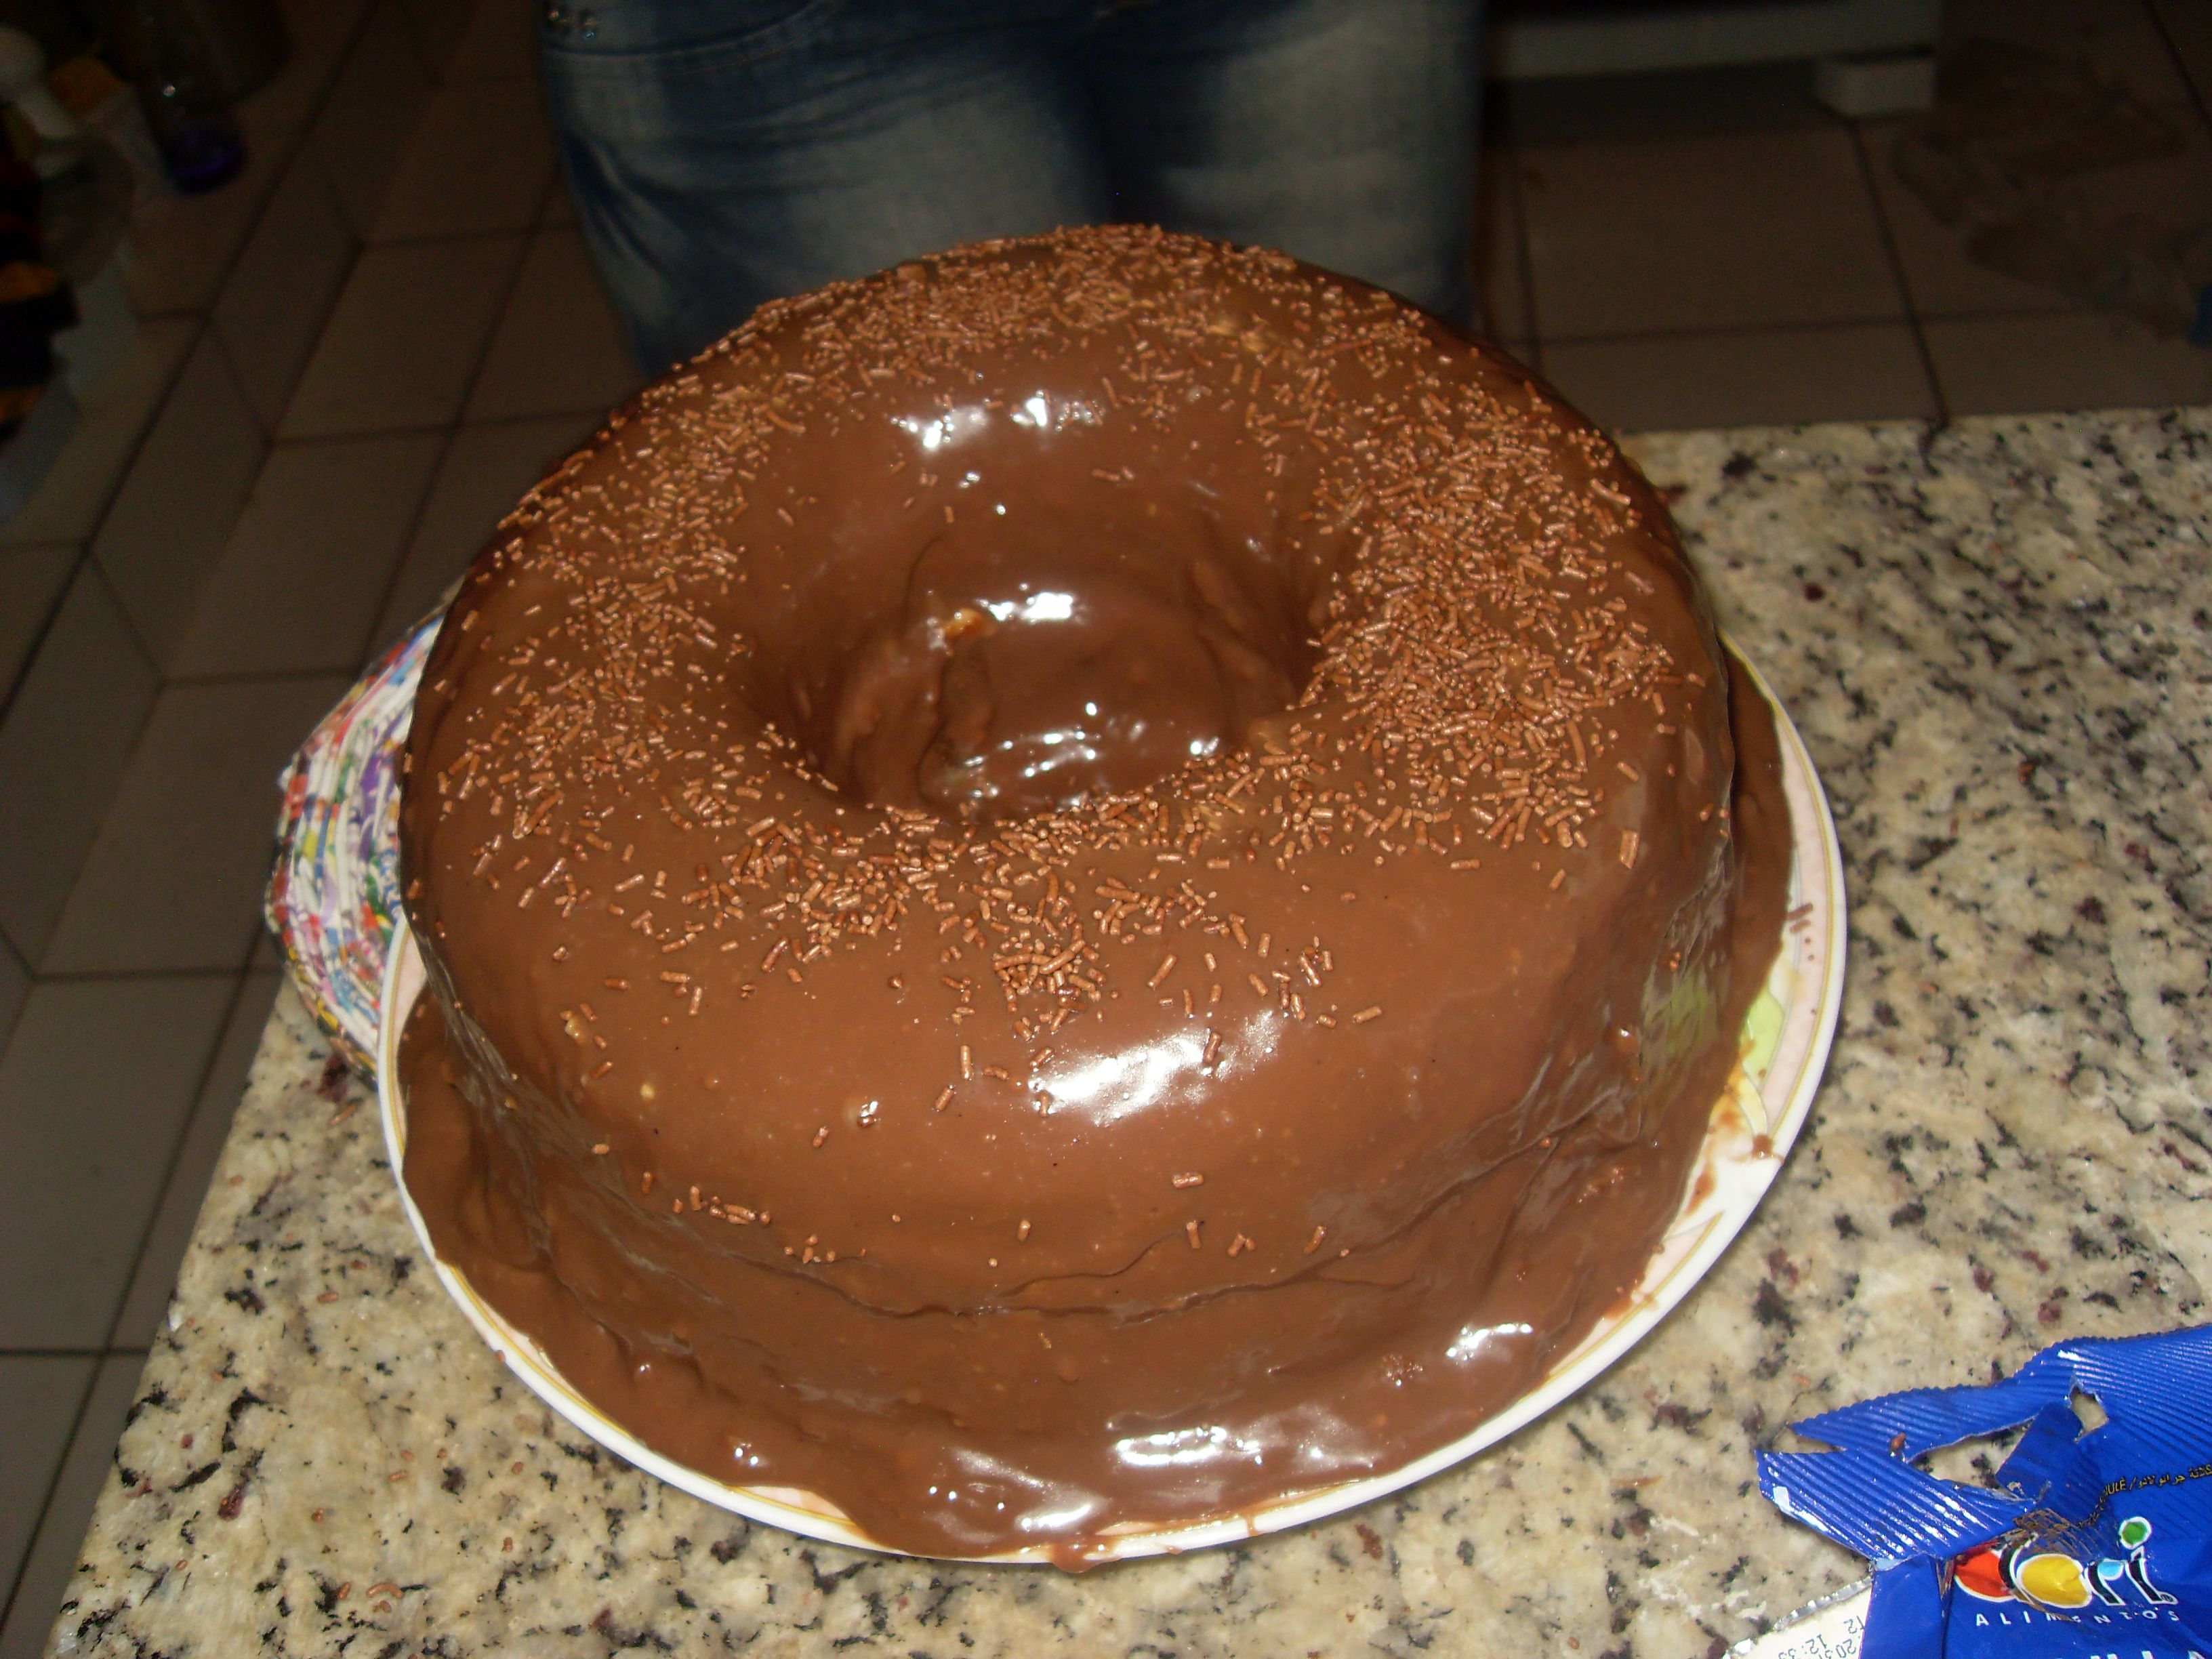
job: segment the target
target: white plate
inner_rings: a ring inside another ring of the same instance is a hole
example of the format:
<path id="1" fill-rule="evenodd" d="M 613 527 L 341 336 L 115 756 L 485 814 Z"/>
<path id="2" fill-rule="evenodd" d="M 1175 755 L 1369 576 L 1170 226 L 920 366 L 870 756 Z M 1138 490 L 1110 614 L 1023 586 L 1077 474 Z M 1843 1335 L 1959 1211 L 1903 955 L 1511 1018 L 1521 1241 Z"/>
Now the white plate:
<path id="1" fill-rule="evenodd" d="M 1255 1510 L 1193 1524 L 1126 1530 L 1099 1540 L 1099 1561 L 1187 1551 L 1290 1528 L 1362 1505 L 1466 1460 L 1571 1397 L 1624 1356 L 1689 1292 L 1753 1215 L 1803 1124 L 1825 1063 L 1839 1008 L 1844 968 L 1844 898 L 1839 850 L 1829 808 L 1802 740 L 1755 669 L 1753 682 L 1774 710 L 1781 741 L 1784 791 L 1795 841 L 1784 947 L 1745 1024 L 1745 1054 L 1715 1115 L 1683 1204 L 1626 1308 L 1600 1322 L 1531 1391 L 1462 1437 L 1389 1472 L 1293 1496 Z M 459 1272 L 438 1258 L 403 1175 L 406 1121 L 396 1080 L 398 1034 L 423 982 L 422 961 L 403 915 L 387 962 L 378 1054 L 379 1102 L 392 1170 L 409 1218 L 447 1291 L 510 1369 L 546 1403 L 596 1442 L 693 1496 L 756 1521 L 846 1547 L 885 1551 L 824 1500 L 793 1488 L 724 1486 L 644 1446 L 567 1383 L 538 1346 L 479 1297 Z M 1008 1562 L 1045 1562 L 1041 1547 L 981 1559 Z"/>

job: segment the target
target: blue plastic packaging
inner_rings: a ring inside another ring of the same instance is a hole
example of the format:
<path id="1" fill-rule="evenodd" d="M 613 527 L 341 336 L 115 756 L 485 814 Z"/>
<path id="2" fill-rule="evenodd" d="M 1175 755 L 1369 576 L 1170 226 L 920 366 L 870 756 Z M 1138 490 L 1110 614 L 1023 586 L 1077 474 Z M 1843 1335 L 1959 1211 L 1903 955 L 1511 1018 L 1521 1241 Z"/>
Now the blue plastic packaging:
<path id="1" fill-rule="evenodd" d="M 1759 1486 L 1783 1511 L 1871 1559 L 1875 1581 L 1862 1652 L 1865 1659 L 2212 1659 L 2212 1325 L 2140 1338 L 2062 1342 L 2041 1352 L 2008 1379 L 1986 1386 L 1913 1390 L 1885 1396 L 1808 1419 L 1796 1429 L 1832 1451 L 1759 1455 Z M 1940 1479 L 1914 1467 L 1914 1460 L 1946 1446 L 2025 1425 L 2027 1431 L 1997 1473 L 1996 1490 Z M 2075 1407 L 2077 1395 L 2094 1401 L 2106 1420 L 2088 1427 L 2096 1413 Z"/>

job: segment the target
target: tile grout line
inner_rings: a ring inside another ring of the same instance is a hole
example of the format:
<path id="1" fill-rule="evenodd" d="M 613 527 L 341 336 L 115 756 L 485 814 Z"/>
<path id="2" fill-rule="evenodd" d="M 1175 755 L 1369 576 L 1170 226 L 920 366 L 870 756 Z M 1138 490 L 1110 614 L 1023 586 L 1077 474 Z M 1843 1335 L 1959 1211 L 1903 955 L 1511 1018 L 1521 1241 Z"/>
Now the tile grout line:
<path id="1" fill-rule="evenodd" d="M 156 702 L 169 677 L 161 655 L 146 638 L 102 562 L 94 551 L 98 540 L 99 530 L 87 543 L 88 561 L 101 584 L 111 604 L 115 606 L 118 618 L 131 642 L 152 669 L 157 683 L 155 691 Z M 204 318 L 185 357 L 185 362 L 197 354 L 203 343 L 211 342 L 220 360 L 216 366 L 226 378 L 234 394 L 239 396 L 241 403 L 246 401 L 238 388 L 234 370 L 210 318 Z M 126 481 L 137 467 L 141 459 L 144 441 L 160 419 L 158 413 L 155 422 L 149 422 L 146 434 L 143 434 L 138 447 L 135 448 L 131 463 L 123 470 L 122 477 Z M 106 515 L 104 512 L 100 529 L 105 529 Z M 135 759 L 137 744 L 135 739 L 132 752 Z M 164 413 L 168 398 L 164 397 Z M 112 500 L 108 510 L 112 511 L 113 504 Z M 140 738 L 144 734 L 142 726 Z M 119 484 L 117 495 L 121 495 Z"/>
<path id="2" fill-rule="evenodd" d="M 156 702 L 167 681 L 159 658 L 140 630 L 108 572 L 99 559 L 88 557 L 86 573 L 99 586 L 107 603 L 114 609 L 118 623 L 128 645 L 148 666 L 155 682 L 153 700 Z M 145 730 L 143 721 L 133 737 L 125 768 L 136 757 L 137 745 Z M 147 719 L 150 720 L 152 710 L 149 706 Z"/>
<path id="3" fill-rule="evenodd" d="M 1559 346 L 1612 345 L 1667 340 L 1750 337 L 1765 334 L 1814 334 L 1846 329 L 1876 328 L 1910 324 L 1913 319 L 1909 313 L 1860 317 L 1690 327 L 1674 327 L 1594 334 L 1548 337 L 1550 343 Z M 2069 316 L 2085 314 L 2078 312 L 2042 313 L 1990 312 L 1963 314 L 1939 320 L 2003 320 L 2017 316 Z"/>
<path id="4" fill-rule="evenodd" d="M 182 688 L 202 689 L 261 684 L 275 685 L 297 683 L 331 677 L 351 679 L 358 677 L 362 668 L 357 659 L 354 662 L 228 673 L 219 672 L 184 672 L 164 679 L 163 689 Z"/>
<path id="5" fill-rule="evenodd" d="M 89 985 L 168 979 L 213 980 L 252 971 L 252 956 L 262 926 L 259 893 L 265 892 L 266 875 L 258 892 L 252 924 L 242 932 L 234 962 L 154 966 L 47 969 L 34 977 L 34 986 L 70 983 Z M 270 844 L 271 866 L 275 849 L 273 825 Z"/>
<path id="6" fill-rule="evenodd" d="M 478 420 L 433 421 L 419 424 L 368 428 L 357 430 L 317 432 L 271 439 L 269 449 L 325 447 L 441 433 L 450 429 L 472 429 L 516 427 L 543 420 L 566 418 L 603 422 L 608 412 L 606 405 L 596 404 L 587 408 L 551 409 L 529 413 L 487 416 Z"/>
<path id="7" fill-rule="evenodd" d="M 514 73 L 493 73 L 456 77 L 452 64 L 467 42 L 470 28 L 479 18 L 483 0 L 477 0 L 479 9 L 471 14 L 443 67 L 433 70 L 427 44 L 421 33 L 419 25 L 411 9 L 402 7 L 402 24 L 408 33 L 418 63 L 423 70 L 434 94 L 450 87 L 472 87 L 532 79 L 536 72 L 534 55 L 530 66 Z M 501 3 L 503 0 L 491 0 L 491 3 Z"/>
<path id="8" fill-rule="evenodd" d="M 72 1454 L 76 1452 L 103 1363 L 112 1358 L 137 1357 L 143 1364 L 152 1346 L 118 1342 L 116 1327 L 143 1260 L 144 1252 L 191 1130 L 191 1123 L 222 1054 L 223 1039 L 244 996 L 249 969 L 230 970 L 234 990 L 216 1025 L 214 1043 L 193 1086 L 192 1108 L 166 1162 L 155 1198 L 132 1252 L 132 1272 L 123 1285 L 107 1324 L 107 1340 L 98 1349 L 53 1348 L 0 1349 L 0 1357 L 85 1358 L 94 1362 L 68 1435 L 28 1535 L 24 1558 L 0 1602 L 0 1628 L 3 1628 L 16 1610 L 16 1601 L 39 1541 L 52 1515 L 53 1501 Z M 186 975 L 139 975 L 128 977 L 221 977 L 216 972 Z M 35 983 L 61 982 L 75 976 L 41 975 Z M 114 1448 L 107 1448 L 106 1461 L 112 1462 Z M 124 975 L 98 976 L 120 979 Z"/>
<path id="9" fill-rule="evenodd" d="M 400 543 L 401 550 L 370 614 L 368 628 L 356 652 L 352 674 L 360 675 L 377 643 L 377 630 L 397 591 L 406 564 L 406 555 L 426 516 L 439 479 L 464 424 L 466 412 L 529 264 L 532 250 L 542 232 L 534 227 L 547 198 L 558 181 L 557 173 L 542 190 L 531 217 L 531 226 L 523 232 L 516 261 L 501 293 L 495 313 L 476 353 L 453 421 L 447 425 L 422 494 L 410 514 Z"/>
<path id="10" fill-rule="evenodd" d="M 39 1504 L 36 1516 L 28 1532 L 23 1558 L 11 1577 L 4 1595 L 0 1595 L 0 1629 L 3 1631 L 15 1611 L 17 1597 L 52 1509 L 55 1498 L 85 1420 L 99 1379 L 100 1358 L 94 1357 L 60 1455 Z"/>
<path id="11" fill-rule="evenodd" d="M 205 981 L 256 971 L 246 966 L 216 966 L 213 967 L 134 969 L 91 969 L 51 972 L 35 975 L 36 985 L 101 984 L 178 980 Z"/>
<path id="12" fill-rule="evenodd" d="M 54 596 L 31 630 L 29 641 L 13 678 L 0 689 L 0 721 L 3 721 L 22 684 L 26 682 L 50 633 L 91 553 L 89 539 L 76 547 L 70 559 L 66 578 L 57 585 Z"/>
<path id="13" fill-rule="evenodd" d="M 319 443 L 342 441 L 351 434 L 313 434 L 302 438 L 283 439 L 279 435 L 284 413 L 288 412 L 292 397 L 297 389 L 297 379 L 304 377 L 305 364 L 285 396 L 285 408 L 273 419 L 265 419 L 252 399 L 245 395 L 238 361 L 222 329 L 210 313 L 208 332 L 222 360 L 224 369 L 230 378 L 233 387 L 251 414 L 253 426 L 263 441 L 263 459 L 255 470 L 253 485 L 258 485 L 270 458 L 281 444 Z M 363 246 L 349 231 L 345 234 L 351 251 L 348 255 L 347 276 L 349 281 L 357 263 Z M 324 325 L 327 327 L 330 314 L 336 310 L 336 297 L 323 319 Z M 241 504 L 239 519 L 243 520 L 246 505 L 251 502 L 252 486 L 249 486 L 247 503 Z M 230 530 L 234 532 L 238 520 L 234 520 Z M 224 546 L 229 543 L 227 532 Z M 319 343 L 319 329 L 316 338 Z M 312 347 L 308 355 L 312 360 Z"/>
<path id="14" fill-rule="evenodd" d="M 120 774 L 100 813 L 100 821 L 69 881 L 61 905 L 40 944 L 36 961 L 31 963 L 33 988 L 53 977 L 42 969 L 70 900 L 77 890 L 124 781 L 138 758 L 169 682 L 159 659 L 148 645 L 100 562 L 90 556 L 88 543 L 84 570 L 100 587 L 128 645 L 149 667 L 155 684 L 144 713 L 133 732 Z"/>
<path id="15" fill-rule="evenodd" d="M 191 1103 L 161 1172 L 161 1176 L 132 1253 L 132 1272 L 123 1284 L 106 1323 L 106 1343 L 112 1350 L 119 1335 L 117 1327 L 129 1302 L 136 1279 L 145 1266 L 144 1255 L 192 1129 L 193 1121 L 204 1103 L 203 1097 L 222 1057 L 225 1038 L 245 1000 L 247 975 L 243 967 L 234 973 L 231 994 L 216 1026 L 215 1041 L 193 1085 Z"/>
<path id="16" fill-rule="evenodd" d="M 91 556 L 89 542 L 78 575 L 73 575 L 70 585 L 73 589 L 80 575 L 95 582 L 111 609 L 126 644 L 148 667 L 155 684 L 144 713 L 133 732 L 115 790 L 137 758 L 168 683 L 157 659 L 147 644 L 100 562 Z M 17 951 L 29 970 L 32 990 L 52 977 L 41 969 L 57 930 L 89 861 L 93 845 L 88 844 L 63 896 L 62 902 L 40 943 L 36 960 Z M 114 805 L 114 791 L 101 811 L 100 828 L 103 830 Z M 3 724 L 9 709 L 0 708 L 0 724 Z M 99 829 L 94 829 L 92 844 L 97 843 Z"/>
<path id="17" fill-rule="evenodd" d="M 1951 424 L 1950 400 L 1937 370 L 1903 264 L 1894 233 L 1876 185 L 1872 159 L 1860 123 L 1846 123 L 1864 187 L 1904 309 L 1904 319 L 1911 332 L 1920 363 L 1936 405 L 1936 415 L 1930 432 L 1941 432 Z"/>
<path id="18" fill-rule="evenodd" d="M 419 534 L 442 472 L 454 449 L 462 424 L 457 420 L 445 428 L 428 471 L 422 489 L 398 539 L 398 554 L 373 606 L 368 608 L 366 638 L 359 641 L 349 668 L 341 671 L 358 679 L 366 672 L 377 648 L 379 630 L 404 573 L 415 538 Z M 401 624 L 399 637 L 404 638 L 416 625 L 414 619 Z M 469 392 L 474 389 L 474 375 L 481 370 L 481 361 L 471 374 Z M 467 392 L 464 392 L 463 408 L 466 405 Z M 501 300 L 502 318 L 507 301 Z M 491 332 L 496 334 L 496 321 Z"/>
<path id="19" fill-rule="evenodd" d="M 0 1021 L 0 1056 L 3 1056 L 11 1043 L 23 1011 L 28 1005 L 29 998 L 39 979 L 12 940 L 3 930 L 0 930 L 0 961 L 12 960 L 20 973 L 22 983 L 23 997 L 16 1010 Z"/>
<path id="20" fill-rule="evenodd" d="M 1516 232 L 1516 256 L 1522 289 L 1528 341 L 1538 374 L 1543 374 L 1546 343 L 1540 322 L 1540 306 L 1536 289 L 1521 166 L 1522 154 L 1517 135 L 1512 135 L 1509 121 L 1507 150 L 1510 161 L 1503 171 L 1509 181 L 1510 209 Z"/>
<path id="21" fill-rule="evenodd" d="M 70 592 L 86 568 L 100 569 L 93 550 L 152 431 L 161 418 L 207 327 L 206 318 L 193 319 L 198 325 L 155 401 L 153 412 L 130 447 L 128 459 L 116 470 L 112 483 L 94 515 L 56 603 L 33 635 L 14 680 L 0 692 L 0 724 L 4 722 L 35 665 Z M 132 645 L 153 662 L 125 612 L 124 618 Z M 102 585 L 111 602 L 119 605 L 101 570 Z"/>
<path id="22" fill-rule="evenodd" d="M 2170 62 L 2208 132 L 2212 132 L 2212 105 L 2208 105 L 2206 92 L 2198 86 L 2159 6 L 2154 3 L 2145 3 L 2142 10 L 2166 47 Z"/>
<path id="23" fill-rule="evenodd" d="M 387 248 L 419 248 L 493 242 L 520 238 L 525 259 L 539 230 L 533 220 L 515 229 L 459 232 L 380 240 L 346 230 L 351 250 L 344 278 L 322 324 L 325 331 L 346 289 L 367 255 Z M 296 380 L 285 398 L 285 406 L 272 421 L 264 423 L 256 410 L 256 424 L 261 426 L 270 448 L 283 445 L 327 443 L 437 431 L 452 423 L 434 422 L 360 431 L 319 432 L 287 434 L 283 429 L 300 386 Z M 323 331 L 319 329 L 314 345 L 320 345 Z M 312 363 L 315 349 L 311 346 L 307 360 Z M 228 362 L 228 341 L 222 343 Z"/>
<path id="24" fill-rule="evenodd" d="M 459 55 L 476 17 L 473 12 L 464 23 L 442 67 L 434 68 L 430 46 L 413 8 L 404 5 L 399 9 L 401 27 L 406 33 L 417 64 L 422 69 L 433 97 L 449 85 L 466 85 L 471 82 L 453 81 L 451 73 L 453 59 Z"/>
<path id="25" fill-rule="evenodd" d="M 94 1362 L 69 1433 L 27 1536 L 24 1557 L 4 1593 L 0 1595 L 0 1629 L 3 1629 L 15 1608 L 15 1603 L 24 1578 L 27 1576 L 36 1546 L 44 1528 L 71 1453 L 75 1450 L 99 1379 L 100 1366 L 109 1358 L 137 1357 L 143 1362 L 151 1354 L 149 1348 L 112 1347 L 94 1351 L 64 1350 L 0 1350 L 0 1358 L 35 1357 L 74 1358 L 88 1358 Z"/>
<path id="26" fill-rule="evenodd" d="M 537 216 L 543 207 L 543 198 L 532 207 L 531 217 L 518 226 L 455 231 L 435 231 L 380 238 L 372 236 L 358 239 L 363 250 L 412 249 L 497 240 L 519 236 L 529 240 L 547 227 L 539 225 Z"/>
<path id="27" fill-rule="evenodd" d="M 383 427 L 343 431 L 318 432 L 271 440 L 270 450 L 333 447 L 343 444 L 398 439 L 443 432 L 453 427 L 491 428 L 520 426 L 539 420 L 571 417 L 588 420 L 595 411 L 604 416 L 605 410 L 596 405 L 590 409 L 556 409 L 538 412 L 488 417 L 477 421 L 428 422 L 421 424 Z"/>
<path id="28" fill-rule="evenodd" d="M 499 314 L 470 369 L 470 383 L 463 393 L 460 407 L 452 419 L 359 430 L 314 431 L 287 434 L 284 429 L 300 387 L 296 385 L 271 435 L 272 445 L 333 441 L 444 432 L 464 424 L 478 424 L 465 421 L 468 397 L 489 354 L 492 340 L 540 232 L 533 223 L 516 231 L 472 232 L 385 243 L 356 240 L 356 253 L 340 289 L 340 299 L 366 257 L 384 248 L 447 246 L 511 242 L 518 246 L 516 264 L 498 299 Z M 527 416 L 497 418 L 513 422 L 533 417 Z M 319 349 L 324 335 L 319 331 L 316 345 Z M 331 317 L 325 318 L 324 331 L 327 331 Z M 309 363 L 313 362 L 314 351 L 310 350 Z M 337 308 L 334 303 L 331 315 L 334 317 Z"/>

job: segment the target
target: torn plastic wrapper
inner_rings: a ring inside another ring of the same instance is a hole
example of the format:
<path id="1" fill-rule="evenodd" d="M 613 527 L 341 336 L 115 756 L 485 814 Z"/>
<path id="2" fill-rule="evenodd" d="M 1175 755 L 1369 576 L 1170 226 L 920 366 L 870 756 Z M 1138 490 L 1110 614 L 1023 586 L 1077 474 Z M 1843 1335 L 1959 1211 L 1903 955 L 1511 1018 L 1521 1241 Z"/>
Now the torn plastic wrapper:
<path id="1" fill-rule="evenodd" d="M 1835 1450 L 1759 1455 L 1760 1488 L 1785 1513 L 1870 1559 L 1875 1571 L 1863 1655 L 1877 1659 L 2212 1659 L 2212 1326 L 2143 1337 L 2063 1342 L 2040 1352 L 2011 1378 L 1985 1386 L 1911 1390 L 1869 1401 L 1796 1424 L 1798 1433 Z M 1914 1461 L 1942 1447 L 2027 1425 L 1991 1490 L 1941 1479 L 1914 1468 Z M 2075 1396 L 2094 1399 L 2106 1420 L 2087 1428 Z"/>

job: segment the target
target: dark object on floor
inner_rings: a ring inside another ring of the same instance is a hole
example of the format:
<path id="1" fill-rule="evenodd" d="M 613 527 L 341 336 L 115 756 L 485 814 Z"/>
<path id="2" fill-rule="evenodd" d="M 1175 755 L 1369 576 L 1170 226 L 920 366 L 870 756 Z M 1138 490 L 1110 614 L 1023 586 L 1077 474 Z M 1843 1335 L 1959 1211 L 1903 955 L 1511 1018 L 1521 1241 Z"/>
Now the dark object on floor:
<path id="1" fill-rule="evenodd" d="M 1942 222 L 1960 229 L 1968 256 L 1993 270 L 2141 319 L 2162 334 L 2194 337 L 2212 276 L 2212 223 L 2201 200 L 2175 201 L 2169 215 L 2111 211 L 2093 174 L 2177 153 L 2184 137 L 2156 111 L 2081 65 L 2008 43 L 1976 40 L 1944 61 L 1936 109 L 1901 131 L 1892 157 L 1895 172 Z"/>
<path id="2" fill-rule="evenodd" d="M 76 404 L 58 375 L 52 337 L 79 321 L 73 292 L 59 271 L 46 261 L 40 231 L 40 180 L 35 169 L 27 162 L 10 156 L 0 160 L 0 522 L 19 510 L 75 425 Z"/>
<path id="3" fill-rule="evenodd" d="M 241 170 L 246 152 L 216 55 L 194 10 L 181 0 L 119 0 L 105 10 L 112 47 L 135 89 L 171 180 L 185 194 L 201 194 L 226 184 Z"/>
<path id="4" fill-rule="evenodd" d="M 39 402 L 54 373 L 53 335 L 78 321 L 73 295 L 59 273 L 42 259 L 39 216 L 40 180 L 30 165 L 10 158 L 0 161 L 0 442 L 10 437 Z"/>

